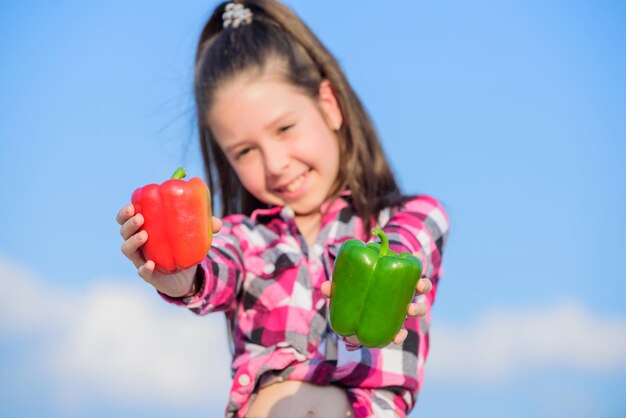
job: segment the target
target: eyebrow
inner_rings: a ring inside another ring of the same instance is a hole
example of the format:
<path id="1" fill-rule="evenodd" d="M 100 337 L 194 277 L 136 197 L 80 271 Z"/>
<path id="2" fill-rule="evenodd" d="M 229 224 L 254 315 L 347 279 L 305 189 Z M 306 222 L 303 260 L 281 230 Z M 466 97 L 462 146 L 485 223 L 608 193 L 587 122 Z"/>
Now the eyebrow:
<path id="1" fill-rule="evenodd" d="M 236 143 L 230 146 L 226 147 L 225 152 L 226 150 L 226 154 L 230 154 L 231 153 L 238 148 L 242 146 L 246 141 L 245 140 Z"/>
<path id="2" fill-rule="evenodd" d="M 269 130 L 276 125 L 283 119 L 291 117 L 297 113 L 292 110 L 288 110 L 283 113 L 281 113 L 275 118 L 270 122 L 264 126 L 264 130 Z M 230 153 L 234 150 L 247 142 L 248 142 L 248 138 L 243 140 L 239 141 L 225 148 L 226 153 Z"/>
<path id="3" fill-rule="evenodd" d="M 282 119 L 284 119 L 290 117 L 296 113 L 292 110 L 288 110 L 280 114 L 264 127 L 265 130 L 268 130 L 277 124 Z"/>

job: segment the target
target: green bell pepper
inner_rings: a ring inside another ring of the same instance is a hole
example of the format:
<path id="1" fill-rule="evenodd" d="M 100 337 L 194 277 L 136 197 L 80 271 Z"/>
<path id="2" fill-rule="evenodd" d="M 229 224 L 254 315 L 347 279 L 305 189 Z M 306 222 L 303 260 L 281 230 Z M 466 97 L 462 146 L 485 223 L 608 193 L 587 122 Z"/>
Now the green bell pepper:
<path id="1" fill-rule="evenodd" d="M 336 333 L 344 337 L 356 335 L 362 345 L 373 348 L 388 346 L 400 330 L 407 314 L 408 306 L 411 302 L 415 292 L 417 283 L 421 276 L 422 264 L 418 258 L 408 253 L 397 253 L 389 249 L 388 239 L 380 228 L 375 228 L 370 232 L 381 239 L 381 244 L 375 243 L 366 244 L 358 239 L 350 239 L 343 243 L 338 252 L 333 271 L 329 315 L 330 325 Z"/>

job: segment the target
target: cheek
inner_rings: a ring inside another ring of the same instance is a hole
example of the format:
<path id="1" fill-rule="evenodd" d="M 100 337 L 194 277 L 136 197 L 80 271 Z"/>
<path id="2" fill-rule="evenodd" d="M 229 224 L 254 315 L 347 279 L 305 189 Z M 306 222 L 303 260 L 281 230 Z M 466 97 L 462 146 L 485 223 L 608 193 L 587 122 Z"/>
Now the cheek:
<path id="1" fill-rule="evenodd" d="M 328 171 L 334 168 L 337 172 L 339 163 L 339 140 L 334 131 L 330 130 L 320 120 L 320 123 L 309 128 L 308 132 L 313 132 L 320 131 L 319 135 L 304 135 L 303 140 L 299 144 L 299 148 L 298 153 L 310 162 L 324 171 Z"/>
<path id="2" fill-rule="evenodd" d="M 339 171 L 340 159 L 340 155 L 338 139 L 333 132 L 327 139 L 324 147 L 319 147 L 320 151 L 324 148 L 324 152 L 319 152 L 319 160 L 323 163 L 325 170 L 329 175 L 333 177 L 332 180 L 335 180 L 337 176 Z"/>
<path id="3" fill-rule="evenodd" d="M 256 197 L 258 197 L 258 190 L 261 190 L 264 186 L 265 179 L 263 175 L 260 175 L 261 171 L 255 168 L 254 162 L 249 162 L 244 164 L 236 164 L 232 165 L 236 174 L 244 188 L 245 188 Z"/>

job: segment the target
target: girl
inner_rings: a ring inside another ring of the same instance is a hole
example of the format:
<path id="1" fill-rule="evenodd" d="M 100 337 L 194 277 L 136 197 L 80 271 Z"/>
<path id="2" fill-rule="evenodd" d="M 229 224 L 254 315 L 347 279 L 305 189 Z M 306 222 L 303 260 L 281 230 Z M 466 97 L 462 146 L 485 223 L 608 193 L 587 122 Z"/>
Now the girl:
<path id="1" fill-rule="evenodd" d="M 422 372 L 428 349 L 428 327 L 436 286 L 442 273 L 441 258 L 448 231 L 448 217 L 439 203 L 429 196 L 403 197 L 385 157 L 371 121 L 334 58 L 293 11 L 275 1 L 247 0 L 218 6 L 203 29 L 198 46 L 195 67 L 195 91 L 201 146 L 210 189 L 219 192 L 223 220 L 213 218 L 215 234 L 211 251 L 200 265 L 168 276 L 155 273 L 153 261 L 143 259 L 140 248 L 149 238 L 141 228 L 144 219 L 129 205 L 121 209 L 117 217 L 125 241 L 121 251 L 135 264 L 141 277 L 156 288 L 164 299 L 201 315 L 221 310 L 227 316 L 233 352 L 233 383 L 225 415 L 244 417 L 404 417 L 413 407 L 422 382 Z M 370 241 L 369 229 L 376 224 L 386 231 L 393 251 L 412 252 L 423 259 L 429 279 L 420 280 L 404 327 L 389 346 L 378 350 L 362 347 L 357 340 L 338 337 L 327 323 L 327 299 L 330 295 L 330 277 L 338 247 L 350 237 Z"/>

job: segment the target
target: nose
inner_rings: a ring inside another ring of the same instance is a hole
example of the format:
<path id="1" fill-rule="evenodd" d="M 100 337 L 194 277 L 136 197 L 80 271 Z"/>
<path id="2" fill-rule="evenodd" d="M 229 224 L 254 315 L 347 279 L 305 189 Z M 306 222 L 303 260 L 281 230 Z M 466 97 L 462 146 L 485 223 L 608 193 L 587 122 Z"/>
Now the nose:
<path id="1" fill-rule="evenodd" d="M 290 159 L 288 150 L 284 143 L 278 142 L 267 147 L 263 150 L 266 175 L 270 177 L 275 177 L 280 175 L 289 165 Z"/>

